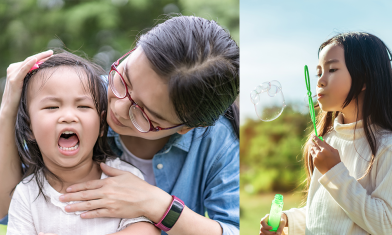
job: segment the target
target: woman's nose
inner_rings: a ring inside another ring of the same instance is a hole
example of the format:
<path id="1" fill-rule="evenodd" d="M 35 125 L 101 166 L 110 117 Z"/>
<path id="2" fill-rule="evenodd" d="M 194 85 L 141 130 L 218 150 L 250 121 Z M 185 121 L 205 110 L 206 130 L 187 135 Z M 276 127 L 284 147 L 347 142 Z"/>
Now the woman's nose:
<path id="1" fill-rule="evenodd" d="M 115 113 L 116 114 L 123 119 L 127 120 L 128 118 L 129 120 L 129 111 L 131 104 L 130 100 L 127 98 L 122 99 L 114 98 L 114 110 L 113 110 Z"/>

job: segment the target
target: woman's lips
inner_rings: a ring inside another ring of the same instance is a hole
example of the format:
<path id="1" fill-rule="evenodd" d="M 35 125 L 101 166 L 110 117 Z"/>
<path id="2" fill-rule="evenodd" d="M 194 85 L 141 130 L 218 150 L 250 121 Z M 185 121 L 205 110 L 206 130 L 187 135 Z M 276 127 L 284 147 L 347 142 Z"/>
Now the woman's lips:
<path id="1" fill-rule="evenodd" d="M 124 125 L 117 119 L 111 109 L 110 112 L 110 116 L 113 122 L 117 125 L 123 127 L 127 127 Z"/>

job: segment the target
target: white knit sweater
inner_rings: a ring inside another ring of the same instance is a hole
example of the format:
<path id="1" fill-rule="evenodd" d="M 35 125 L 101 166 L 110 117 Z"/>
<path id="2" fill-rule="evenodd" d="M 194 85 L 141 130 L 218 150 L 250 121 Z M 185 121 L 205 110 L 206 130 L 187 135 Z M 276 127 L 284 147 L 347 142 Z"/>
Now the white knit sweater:
<path id="1" fill-rule="evenodd" d="M 289 235 L 298 235 L 302 234 L 311 235 L 333 234 L 360 235 L 364 234 L 381 235 L 392 234 L 392 133 L 379 128 L 375 128 L 379 145 L 372 171 L 360 180 L 356 180 L 364 175 L 371 158 L 371 151 L 364 132 L 362 121 L 358 121 L 355 130 L 355 123 L 342 124 L 342 116 L 338 116 L 334 122 L 334 130 L 325 136 L 325 141 L 339 151 L 341 162 L 335 166 L 323 175 L 315 168 L 311 181 L 306 206 L 298 209 L 294 208 L 283 212 L 288 216 Z"/>

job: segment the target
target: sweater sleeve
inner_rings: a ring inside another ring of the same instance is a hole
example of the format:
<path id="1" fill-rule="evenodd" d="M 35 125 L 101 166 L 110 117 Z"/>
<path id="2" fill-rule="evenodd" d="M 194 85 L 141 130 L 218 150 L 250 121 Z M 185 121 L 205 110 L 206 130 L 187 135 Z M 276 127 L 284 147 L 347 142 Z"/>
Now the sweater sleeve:
<path id="1" fill-rule="evenodd" d="M 300 208 L 293 208 L 289 210 L 285 211 L 282 212 L 287 215 L 288 221 L 288 234 L 291 235 L 303 235 L 305 234 L 306 222 L 306 216 L 307 206 Z"/>
<path id="2" fill-rule="evenodd" d="M 19 183 L 15 190 L 14 194 L 13 194 L 8 214 L 9 218 L 7 229 L 7 235 L 20 234 L 22 230 L 24 234 L 36 234 L 38 233 L 35 229 L 34 223 L 31 212 L 29 199 L 28 198 L 29 193 L 28 191 L 28 187 L 22 183 Z"/>
<path id="3" fill-rule="evenodd" d="M 353 177 L 349 175 L 349 171 L 342 162 L 332 168 L 319 179 L 319 183 L 324 187 L 344 211 L 351 220 L 370 234 L 392 234 L 392 153 L 391 148 L 386 148 L 384 151 L 377 155 L 372 170 L 369 174 L 372 174 L 372 179 L 375 183 L 375 190 L 369 195 L 366 189 Z"/>

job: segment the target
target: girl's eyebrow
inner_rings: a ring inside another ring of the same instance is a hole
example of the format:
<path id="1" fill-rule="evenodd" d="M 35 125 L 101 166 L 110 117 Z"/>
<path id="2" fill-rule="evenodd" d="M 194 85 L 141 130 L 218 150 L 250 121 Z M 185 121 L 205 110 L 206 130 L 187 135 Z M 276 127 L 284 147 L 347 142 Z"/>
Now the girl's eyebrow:
<path id="1" fill-rule="evenodd" d="M 58 97 L 52 96 L 48 96 L 44 97 L 44 98 L 39 101 L 41 102 L 50 101 L 61 102 L 62 99 Z M 91 97 L 84 95 L 86 96 L 79 96 L 75 99 L 77 102 L 85 100 L 93 101 Z"/>
<path id="2" fill-rule="evenodd" d="M 326 65 L 339 62 L 339 60 L 337 59 L 332 59 L 324 63 L 324 66 L 326 66 Z M 321 68 L 320 64 L 319 66 L 318 64 L 316 68 L 317 69 Z"/>
<path id="3" fill-rule="evenodd" d="M 339 60 L 337 59 L 332 59 L 328 61 L 323 64 L 326 65 L 333 63 L 339 62 Z"/>
<path id="4" fill-rule="evenodd" d="M 44 97 L 44 98 L 40 100 L 40 102 L 51 101 L 59 102 L 62 100 L 60 98 L 52 96 L 48 96 Z"/>

